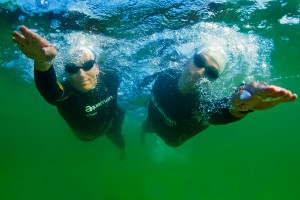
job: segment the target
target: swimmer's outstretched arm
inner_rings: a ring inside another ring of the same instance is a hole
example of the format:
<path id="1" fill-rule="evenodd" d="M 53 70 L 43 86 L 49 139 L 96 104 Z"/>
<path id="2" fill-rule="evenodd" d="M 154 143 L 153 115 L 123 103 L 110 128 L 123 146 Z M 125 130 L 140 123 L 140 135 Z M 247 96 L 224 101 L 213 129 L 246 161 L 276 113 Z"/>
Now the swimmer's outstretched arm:
<path id="1" fill-rule="evenodd" d="M 35 68 L 40 71 L 47 71 L 51 66 L 51 62 L 54 58 L 56 56 L 57 52 L 56 48 L 47 40 L 36 33 L 30 30 L 26 27 L 21 25 L 20 29 L 20 33 L 16 31 L 13 32 L 13 39 L 12 37 L 13 42 L 17 44 L 22 53 L 28 57 L 34 60 L 35 64 Z"/>
<path id="2" fill-rule="evenodd" d="M 297 99 L 297 95 L 292 93 L 290 90 L 276 86 L 272 85 L 268 85 L 263 82 L 257 82 L 253 81 L 248 84 L 241 86 L 237 92 L 231 96 L 229 110 L 232 115 L 238 117 L 244 117 L 248 111 L 263 110 L 271 108 L 281 103 L 286 102 L 291 102 Z"/>

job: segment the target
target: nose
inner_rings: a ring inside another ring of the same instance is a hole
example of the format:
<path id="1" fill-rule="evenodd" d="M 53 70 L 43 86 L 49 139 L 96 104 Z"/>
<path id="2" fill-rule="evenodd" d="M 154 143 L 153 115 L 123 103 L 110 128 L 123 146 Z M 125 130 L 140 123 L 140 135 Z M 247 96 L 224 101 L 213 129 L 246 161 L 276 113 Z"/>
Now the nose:
<path id="1" fill-rule="evenodd" d="M 196 69 L 198 70 L 194 72 L 191 76 L 191 80 L 194 82 L 198 82 L 204 74 L 205 73 L 205 69 L 203 68 L 199 68 L 201 69 Z"/>
<path id="2" fill-rule="evenodd" d="M 198 76 L 200 77 L 204 75 L 206 69 L 204 68 L 200 68 L 197 73 Z"/>
<path id="3" fill-rule="evenodd" d="M 79 69 L 78 74 L 80 77 L 85 77 L 85 75 L 86 75 L 84 70 L 83 69 Z"/>

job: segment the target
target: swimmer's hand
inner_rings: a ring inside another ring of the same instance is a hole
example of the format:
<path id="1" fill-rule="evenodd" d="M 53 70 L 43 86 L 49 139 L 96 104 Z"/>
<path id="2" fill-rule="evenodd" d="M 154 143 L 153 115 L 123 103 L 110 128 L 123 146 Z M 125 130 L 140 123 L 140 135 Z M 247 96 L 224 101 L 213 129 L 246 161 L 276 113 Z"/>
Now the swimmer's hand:
<path id="1" fill-rule="evenodd" d="M 242 86 L 231 98 L 230 104 L 233 109 L 229 111 L 245 112 L 250 110 L 254 111 L 255 110 L 263 110 L 271 108 L 281 103 L 286 102 L 291 102 L 297 99 L 297 95 L 292 93 L 290 90 L 276 86 L 272 85 L 268 85 L 263 82 L 256 82 L 254 81 Z"/>
<path id="2" fill-rule="evenodd" d="M 57 53 L 57 51 L 55 47 L 47 40 L 34 32 L 30 30 L 26 27 L 21 25 L 20 29 L 20 33 L 16 31 L 13 32 L 13 39 L 12 37 L 13 42 L 17 44 L 22 53 L 35 61 L 35 66 L 38 70 L 43 71 L 45 71 L 49 69 L 51 65 L 51 61 L 53 60 Z"/>

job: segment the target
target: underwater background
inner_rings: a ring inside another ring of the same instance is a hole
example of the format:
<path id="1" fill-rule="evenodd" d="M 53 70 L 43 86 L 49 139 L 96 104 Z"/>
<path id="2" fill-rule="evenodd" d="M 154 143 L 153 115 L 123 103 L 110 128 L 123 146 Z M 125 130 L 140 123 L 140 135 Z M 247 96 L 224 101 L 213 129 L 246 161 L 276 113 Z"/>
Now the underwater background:
<path id="1" fill-rule="evenodd" d="M 0 200 L 7 200 L 187 200 L 191 199 L 214 200 L 300 200 L 300 101 L 284 104 L 269 110 L 251 113 L 241 121 L 223 126 L 212 126 L 177 148 L 167 147 L 156 135 L 148 135 L 145 147 L 140 142 L 141 125 L 146 116 L 147 101 L 151 85 L 140 90 L 136 84 L 145 76 L 168 67 L 179 67 L 198 49 L 207 44 L 216 43 L 224 46 L 230 58 L 229 64 L 221 78 L 215 84 L 216 92 L 220 97 L 231 94 L 235 87 L 243 81 L 257 80 L 287 88 L 300 96 L 300 67 L 299 63 L 300 41 L 300 0 L 239 0 L 224 1 L 144 0 L 100 0 L 28 0 L 0 0 L 0 90 L 2 94 L 0 100 Z M 75 137 L 55 108 L 45 102 L 36 90 L 33 80 L 33 62 L 23 56 L 11 40 L 13 31 L 21 25 L 25 25 L 53 42 L 60 52 L 54 62 L 59 77 L 63 77 L 63 61 L 68 50 L 77 44 L 97 47 L 101 66 L 114 66 L 120 71 L 122 82 L 119 93 L 121 105 L 127 109 L 123 130 L 127 145 L 127 156 L 123 161 L 118 160 L 119 152 L 105 136 L 92 142 L 82 142 Z"/>

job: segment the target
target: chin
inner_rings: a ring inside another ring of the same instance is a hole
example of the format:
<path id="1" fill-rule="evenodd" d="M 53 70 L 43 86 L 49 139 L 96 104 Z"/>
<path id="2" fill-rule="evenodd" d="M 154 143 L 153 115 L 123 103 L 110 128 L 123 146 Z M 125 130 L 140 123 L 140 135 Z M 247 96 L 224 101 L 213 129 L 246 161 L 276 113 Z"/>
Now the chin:
<path id="1" fill-rule="evenodd" d="M 82 86 L 75 88 L 81 92 L 88 92 L 94 89 L 94 87 L 88 86 Z"/>

